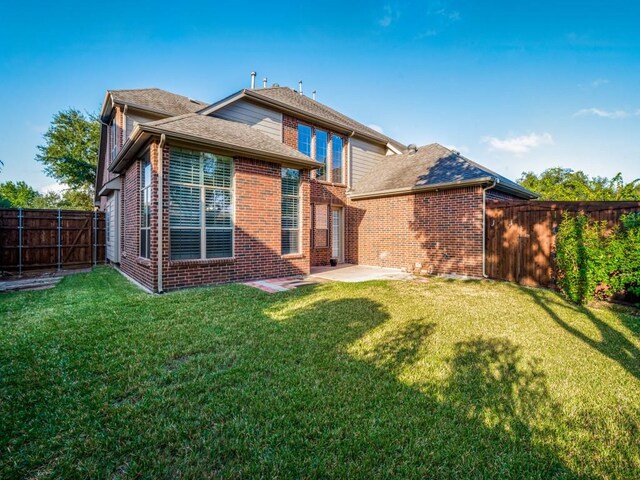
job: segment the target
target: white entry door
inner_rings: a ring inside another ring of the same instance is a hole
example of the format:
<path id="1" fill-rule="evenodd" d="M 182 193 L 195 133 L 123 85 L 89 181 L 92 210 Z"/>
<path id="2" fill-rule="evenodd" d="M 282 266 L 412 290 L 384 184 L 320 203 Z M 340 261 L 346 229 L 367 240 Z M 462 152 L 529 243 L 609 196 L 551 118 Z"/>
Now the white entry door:
<path id="1" fill-rule="evenodd" d="M 344 261 L 343 247 L 344 243 L 343 222 L 342 208 L 332 208 L 332 258 L 336 258 L 340 264 Z"/>
<path id="2" fill-rule="evenodd" d="M 119 191 L 116 191 L 108 197 L 108 199 L 105 211 L 106 229 L 106 249 L 107 257 L 112 263 L 120 263 L 120 239 L 119 226 L 120 222 L 119 201 Z"/>

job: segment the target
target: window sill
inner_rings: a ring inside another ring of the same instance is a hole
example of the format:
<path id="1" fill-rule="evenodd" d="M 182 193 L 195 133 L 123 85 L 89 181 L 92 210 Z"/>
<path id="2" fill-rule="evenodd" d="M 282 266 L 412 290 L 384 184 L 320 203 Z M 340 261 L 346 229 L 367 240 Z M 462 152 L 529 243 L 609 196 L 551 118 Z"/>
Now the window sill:
<path id="1" fill-rule="evenodd" d="M 325 180 L 313 179 L 316 183 L 324 185 L 341 187 L 345 187 L 345 189 L 347 185 L 344 183 L 338 183 L 332 182 Z"/>
<path id="2" fill-rule="evenodd" d="M 281 255 L 281 258 L 287 260 L 300 259 L 305 258 L 304 254 L 294 253 L 296 254 L 289 254 Z"/>
<path id="3" fill-rule="evenodd" d="M 216 258 L 200 259 L 178 260 L 169 260 L 169 266 L 195 265 L 225 264 L 231 264 L 235 262 L 236 258 L 234 257 L 228 257 L 224 258 Z"/>
<path id="4" fill-rule="evenodd" d="M 135 261 L 139 264 L 147 267 L 151 265 L 151 263 L 150 259 L 138 256 Z"/>

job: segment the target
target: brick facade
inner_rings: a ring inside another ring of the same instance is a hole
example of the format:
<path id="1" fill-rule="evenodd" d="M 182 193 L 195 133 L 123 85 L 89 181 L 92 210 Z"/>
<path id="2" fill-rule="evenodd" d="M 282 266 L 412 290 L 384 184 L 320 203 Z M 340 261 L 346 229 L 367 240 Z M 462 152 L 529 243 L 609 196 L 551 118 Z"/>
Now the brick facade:
<path id="1" fill-rule="evenodd" d="M 158 286 L 158 264 L 162 262 L 164 291 L 183 287 L 308 274 L 311 266 L 328 265 L 332 254 L 332 233 L 331 208 L 342 208 L 344 219 L 344 259 L 346 263 L 401 268 L 427 274 L 454 274 L 478 277 L 482 276 L 482 187 L 468 187 L 370 199 L 352 200 L 347 194 L 347 185 L 318 180 L 308 171 L 301 171 L 301 249 L 298 255 L 281 256 L 281 166 L 271 162 L 239 157 L 234 158 L 234 254 L 232 258 L 170 261 L 169 234 L 169 185 L 170 145 L 165 145 L 162 152 L 164 185 L 163 190 L 163 256 L 159 259 L 158 216 L 158 138 L 151 141 L 144 155 L 149 155 L 152 167 L 151 253 L 149 259 L 140 258 L 140 202 L 141 160 L 136 161 L 122 174 L 121 207 L 121 270 L 154 292 Z M 318 238 L 312 222 L 312 210 L 316 204 L 327 208 L 327 246 L 311 239 Z M 283 114 L 282 141 L 297 150 L 299 120 Z M 123 111 L 115 107 L 119 149 L 123 144 Z M 342 135 L 344 147 L 344 178 L 348 180 L 350 164 L 348 138 Z M 507 200 L 515 197 L 495 190 L 488 190 L 487 200 Z M 114 177 L 111 173 L 105 172 L 104 182 Z M 311 127 L 315 143 L 315 125 L 303 122 Z M 335 133 L 323 128 L 330 136 Z M 107 155 L 109 161 L 111 152 L 109 146 Z"/>
<path id="2" fill-rule="evenodd" d="M 355 263 L 400 268 L 431 274 L 454 274 L 478 277 L 482 276 L 482 190 L 479 186 L 389 197 L 351 201 L 347 234 L 350 251 L 349 256 Z"/>

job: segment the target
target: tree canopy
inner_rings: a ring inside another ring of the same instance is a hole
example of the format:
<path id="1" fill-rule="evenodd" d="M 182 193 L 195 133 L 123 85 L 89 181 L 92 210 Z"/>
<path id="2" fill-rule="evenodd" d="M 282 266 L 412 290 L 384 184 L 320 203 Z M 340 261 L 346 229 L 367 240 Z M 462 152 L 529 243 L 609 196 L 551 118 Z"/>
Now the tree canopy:
<path id="1" fill-rule="evenodd" d="M 14 182 L 8 181 L 0 184 L 0 207 L 5 208 L 56 208 L 78 210 L 91 210 L 93 206 L 92 194 L 84 190 L 76 190 L 70 189 L 66 190 L 61 193 L 54 192 L 40 193 L 23 181 Z"/>
<path id="2" fill-rule="evenodd" d="M 561 167 L 554 167 L 546 170 L 538 175 L 533 172 L 523 172 L 522 176 L 517 180 L 519 184 L 540 195 L 540 200 L 573 201 L 640 201 L 640 179 L 636 179 L 628 183 L 624 182 L 621 173 L 616 174 L 613 178 L 601 177 L 591 177 L 583 172 Z"/>
<path id="3" fill-rule="evenodd" d="M 45 143 L 39 146 L 36 160 L 43 163 L 45 173 L 51 177 L 75 190 L 91 191 L 94 186 L 99 147 L 100 123 L 96 117 L 84 114 L 77 109 L 69 108 L 54 115 L 50 126 L 44 135 Z"/>

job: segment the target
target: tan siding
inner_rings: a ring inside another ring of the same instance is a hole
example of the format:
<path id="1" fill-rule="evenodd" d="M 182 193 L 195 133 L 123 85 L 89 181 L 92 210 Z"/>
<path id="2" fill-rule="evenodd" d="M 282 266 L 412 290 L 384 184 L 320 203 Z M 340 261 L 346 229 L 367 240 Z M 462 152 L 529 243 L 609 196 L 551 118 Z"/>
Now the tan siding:
<path id="1" fill-rule="evenodd" d="M 249 125 L 278 141 L 282 141 L 282 113 L 259 106 L 243 100 L 240 100 L 224 107 L 212 114 L 212 116 Z"/>
<path id="2" fill-rule="evenodd" d="M 351 149 L 351 185 L 364 175 L 370 171 L 372 167 L 385 158 L 385 147 L 376 145 L 371 143 L 354 138 L 350 139 Z"/>

